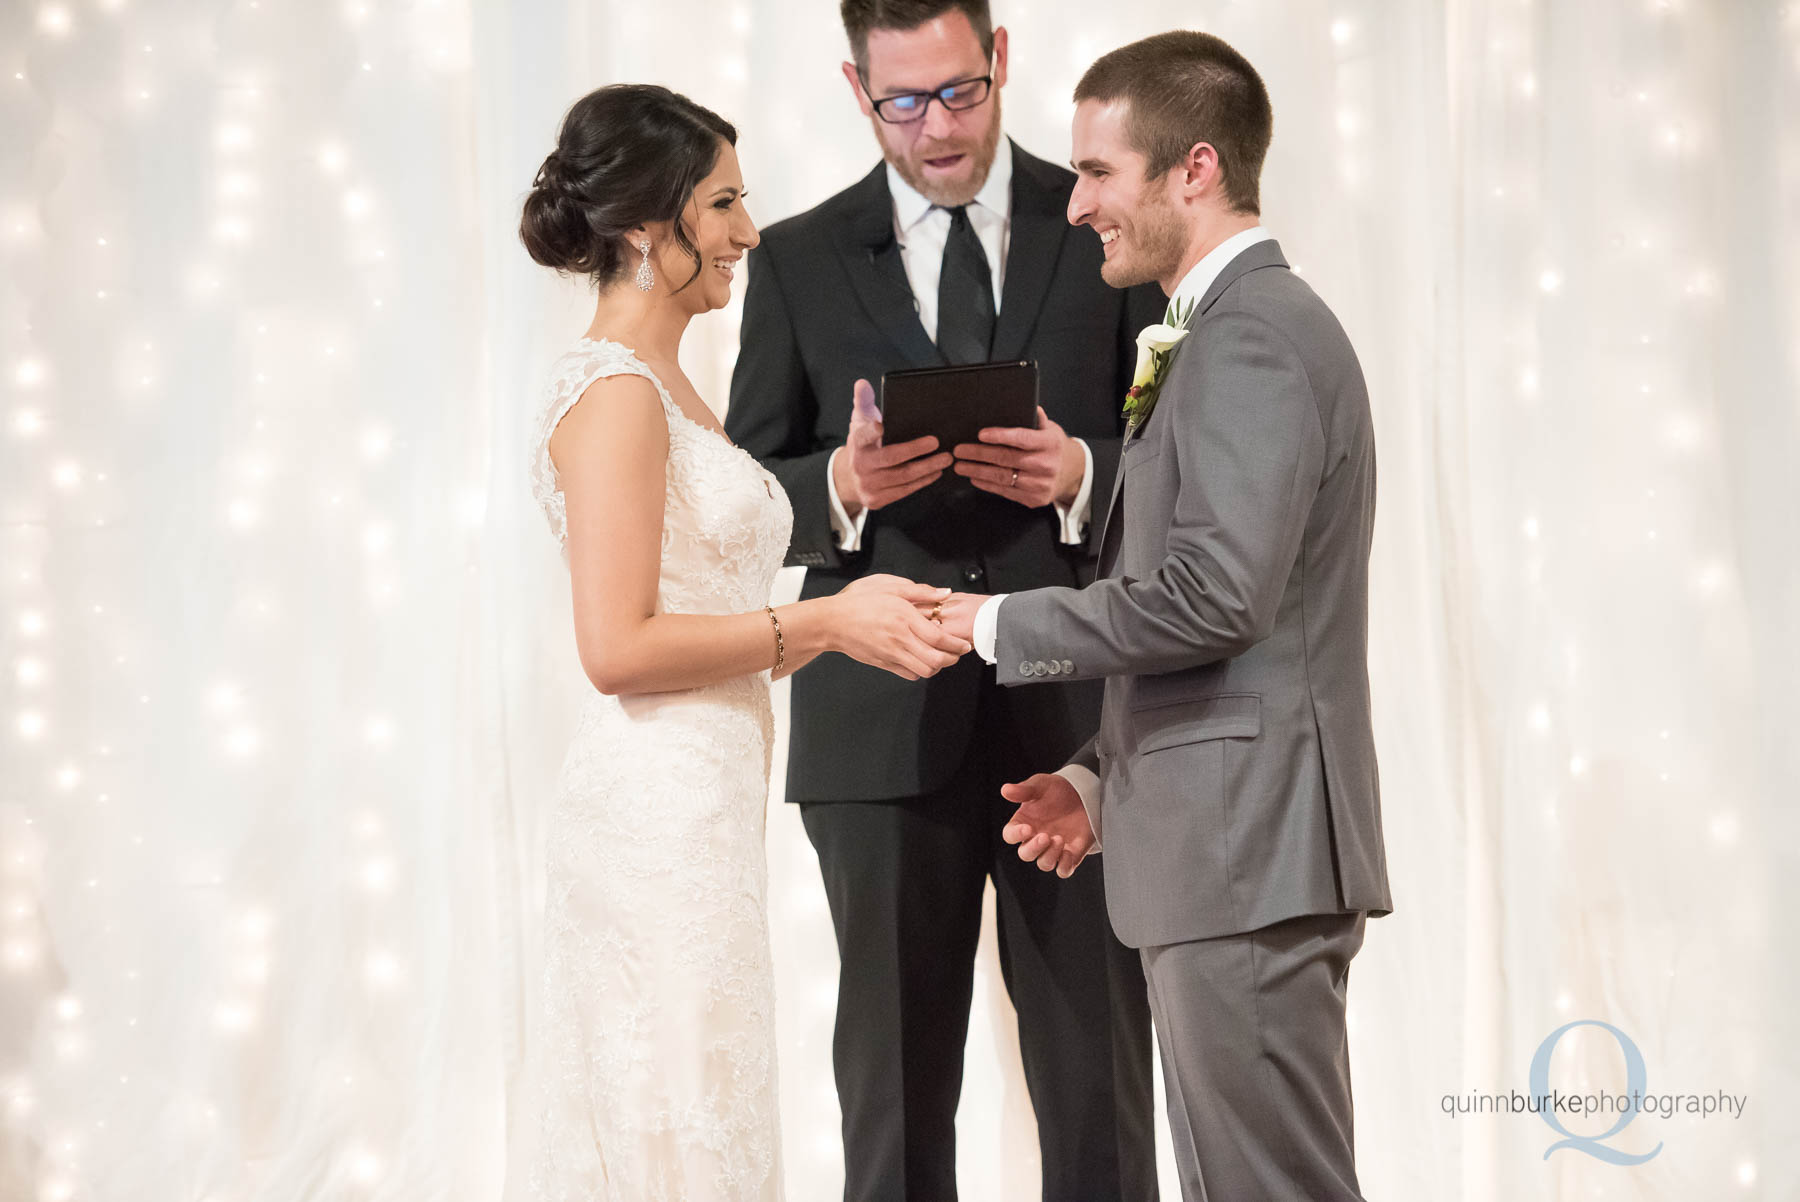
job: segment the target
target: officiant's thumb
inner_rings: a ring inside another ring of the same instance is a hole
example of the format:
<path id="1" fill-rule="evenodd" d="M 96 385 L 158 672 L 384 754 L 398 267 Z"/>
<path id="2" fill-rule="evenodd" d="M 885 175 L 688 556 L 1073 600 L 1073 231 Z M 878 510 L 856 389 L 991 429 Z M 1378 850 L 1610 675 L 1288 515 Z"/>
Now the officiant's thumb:
<path id="1" fill-rule="evenodd" d="M 874 389 L 867 379 L 858 379 L 855 383 L 853 393 L 853 406 L 856 416 L 865 421 L 879 425 L 881 421 L 881 415 L 876 405 Z"/>

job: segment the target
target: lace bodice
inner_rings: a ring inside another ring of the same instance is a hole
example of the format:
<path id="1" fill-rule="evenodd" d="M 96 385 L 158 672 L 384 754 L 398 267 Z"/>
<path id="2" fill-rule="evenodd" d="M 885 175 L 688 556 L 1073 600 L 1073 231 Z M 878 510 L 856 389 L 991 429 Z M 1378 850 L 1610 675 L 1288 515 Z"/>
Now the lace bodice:
<path id="1" fill-rule="evenodd" d="M 751 610 L 764 604 L 786 553 L 792 527 L 792 509 L 778 481 L 749 454 L 686 415 L 651 370 L 629 348 L 615 342 L 585 338 L 557 361 L 533 449 L 532 487 L 567 560 L 567 528 L 564 502 L 548 446 L 558 424 L 596 379 L 614 374 L 637 374 L 651 381 L 660 396 L 668 425 L 669 441 L 658 612 L 721 613 Z"/>

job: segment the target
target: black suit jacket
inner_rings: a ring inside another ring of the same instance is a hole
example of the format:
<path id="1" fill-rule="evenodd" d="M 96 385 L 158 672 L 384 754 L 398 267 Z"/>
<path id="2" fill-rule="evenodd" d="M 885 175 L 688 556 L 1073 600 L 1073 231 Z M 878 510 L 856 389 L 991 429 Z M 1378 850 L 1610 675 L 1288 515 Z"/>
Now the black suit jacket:
<path id="1" fill-rule="evenodd" d="M 945 362 L 920 323 L 895 234 L 885 165 L 813 209 L 770 226 L 749 258 L 741 340 L 725 424 L 727 433 L 780 478 L 795 508 L 794 533 L 786 562 L 808 567 L 802 597 L 826 596 L 866 573 L 888 573 L 971 592 L 1005 592 L 1051 585 L 1080 586 L 1092 579 L 1103 498 L 1110 496 L 1123 427 L 1119 411 L 1135 360 L 1135 333 L 1162 316 L 1165 299 L 1155 286 L 1115 291 L 1100 278 L 1101 246 L 1091 229 L 1070 227 L 1065 215 L 1074 176 L 1013 146 L 1010 240 L 992 358 L 1036 360 L 1044 411 L 1092 450 L 1094 511 L 1086 545 L 1061 544 L 1054 508 L 1028 509 L 947 475 L 936 484 L 867 516 L 859 552 L 841 552 L 830 523 L 826 475 L 831 452 L 846 442 L 855 379 Z M 985 666 L 973 655 L 927 681 L 909 682 L 841 655 L 827 655 L 794 676 L 787 798 L 795 802 L 900 799 L 937 789 L 957 769 L 965 753 Z M 1036 761 L 1052 769 L 1084 741 L 1099 719 L 1098 681 L 1060 688 L 1017 691 L 1010 696 L 1020 740 Z"/>

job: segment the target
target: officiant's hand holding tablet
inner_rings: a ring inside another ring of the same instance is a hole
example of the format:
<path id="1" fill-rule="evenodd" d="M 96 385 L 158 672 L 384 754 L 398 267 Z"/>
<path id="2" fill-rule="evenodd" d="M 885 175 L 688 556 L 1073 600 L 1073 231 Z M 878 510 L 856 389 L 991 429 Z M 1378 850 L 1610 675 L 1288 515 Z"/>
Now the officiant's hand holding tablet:
<path id="1" fill-rule="evenodd" d="M 903 440 L 887 439 L 873 388 L 867 380 L 858 379 L 854 387 L 852 414 L 845 448 L 831 460 L 832 486 L 848 517 L 854 518 L 864 510 L 878 510 L 935 482 L 953 462 L 948 450 L 939 450 L 938 440 L 930 435 Z"/>
<path id="2" fill-rule="evenodd" d="M 954 475 L 974 487 L 1034 509 L 1054 503 L 1067 506 L 1076 498 L 1087 470 L 1087 453 L 1037 405 L 1038 378 L 1035 362 L 1017 362 L 896 371 L 882 377 L 882 404 L 886 438 L 927 437 L 950 449 Z"/>

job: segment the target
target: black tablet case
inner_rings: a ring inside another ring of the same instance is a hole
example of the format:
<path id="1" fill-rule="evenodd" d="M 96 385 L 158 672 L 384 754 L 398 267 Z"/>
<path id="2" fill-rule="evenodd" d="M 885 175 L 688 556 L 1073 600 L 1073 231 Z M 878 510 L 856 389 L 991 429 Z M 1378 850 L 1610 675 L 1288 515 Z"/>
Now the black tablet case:
<path id="1" fill-rule="evenodd" d="M 883 443 L 890 445 L 927 435 L 937 435 L 940 451 L 951 451 L 957 444 L 978 442 L 981 429 L 1004 426 L 1037 427 L 1038 377 L 1035 361 L 1011 361 L 986 364 L 898 370 L 882 375 L 879 401 L 883 420 Z"/>

